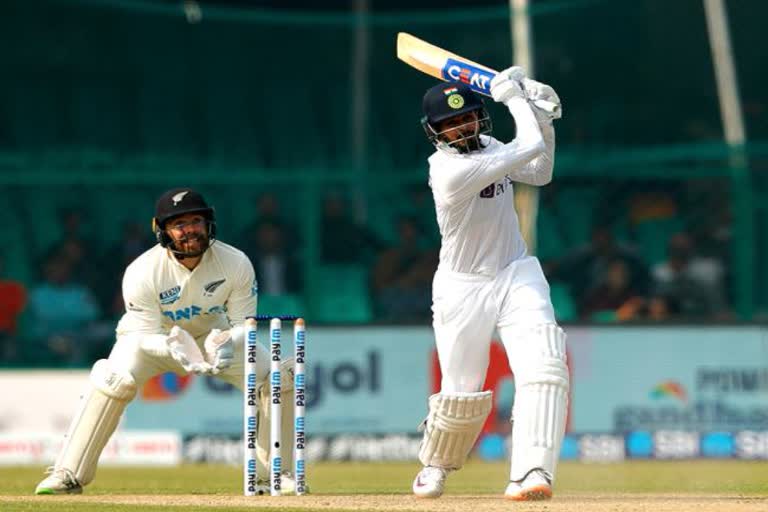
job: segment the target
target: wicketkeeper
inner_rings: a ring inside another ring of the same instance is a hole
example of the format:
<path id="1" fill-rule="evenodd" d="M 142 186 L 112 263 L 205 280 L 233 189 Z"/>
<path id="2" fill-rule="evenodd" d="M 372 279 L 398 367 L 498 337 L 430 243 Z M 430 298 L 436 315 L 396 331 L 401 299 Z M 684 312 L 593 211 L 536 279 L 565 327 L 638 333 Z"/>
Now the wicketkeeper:
<path id="1" fill-rule="evenodd" d="M 153 376 L 170 371 L 180 374 L 214 375 L 243 390 L 243 324 L 245 317 L 256 315 L 257 285 L 252 264 L 241 251 L 216 239 L 216 224 L 214 211 L 199 193 L 189 188 L 178 188 L 167 191 L 157 200 L 153 228 L 158 243 L 130 264 L 124 274 L 122 289 L 126 311 L 116 329 L 116 342 L 108 358 L 97 361 L 90 372 L 90 388 L 83 397 L 65 439 L 63 447 L 48 475 L 36 488 L 35 494 L 59 494 L 78 493 L 93 480 L 99 456 L 115 429 L 125 408 L 145 382 Z M 260 494 L 269 494 L 269 475 L 267 461 L 269 443 L 270 407 L 261 406 L 258 426 L 259 463 L 257 467 Z M 264 346 L 258 345 L 258 376 L 266 395 L 270 386 L 266 385 L 269 366 L 269 354 Z M 282 414 L 283 439 L 292 437 L 293 408 L 285 407 Z M 291 379 L 285 378 L 282 387 L 290 404 L 293 387 Z M 291 476 L 283 476 L 283 492 L 292 492 L 295 486 Z M 283 374 L 287 376 L 293 372 L 293 360 L 285 360 Z M 292 467 L 292 454 L 284 453 L 284 467 Z"/>
<path id="2" fill-rule="evenodd" d="M 564 433 L 569 385 L 564 332 L 556 323 L 547 282 L 537 258 L 528 255 L 514 207 L 513 184 L 518 182 L 541 187 L 552 180 L 555 140 L 552 120 L 560 115 L 560 100 L 551 87 L 526 78 L 521 68 L 513 67 L 498 74 L 491 83 L 492 98 L 508 107 L 516 125 L 516 138 L 506 145 L 491 136 L 491 121 L 481 99 L 463 83 L 442 83 L 428 90 L 423 98 L 423 127 L 437 151 L 429 157 L 429 176 L 442 240 L 439 264 L 433 282 L 433 325 L 442 376 L 441 391 L 429 398 L 429 409 L 419 456 L 424 468 L 417 474 L 412 488 L 416 496 L 434 498 L 442 495 L 447 474 L 462 468 L 492 407 L 492 392 L 482 390 L 487 370 L 491 336 L 497 330 L 506 350 L 516 385 L 510 478 L 504 497 L 515 500 L 550 499 L 558 454 Z M 552 111 L 539 109 L 537 99 L 558 107 Z"/>

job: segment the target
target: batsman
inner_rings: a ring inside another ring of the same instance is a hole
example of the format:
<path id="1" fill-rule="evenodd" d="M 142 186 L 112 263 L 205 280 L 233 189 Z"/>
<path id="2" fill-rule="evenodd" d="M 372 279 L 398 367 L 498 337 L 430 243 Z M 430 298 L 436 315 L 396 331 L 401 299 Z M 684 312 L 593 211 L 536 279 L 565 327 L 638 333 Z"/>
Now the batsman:
<path id="1" fill-rule="evenodd" d="M 145 382 L 153 376 L 166 372 L 181 374 L 213 375 L 243 390 L 244 319 L 257 313 L 257 284 L 253 267 L 247 256 L 235 247 L 216 240 L 215 212 L 198 192 L 189 188 L 176 188 L 163 193 L 157 201 L 152 224 L 157 244 L 128 265 L 123 277 L 122 288 L 125 310 L 116 330 L 116 341 L 108 358 L 97 361 L 90 372 L 88 390 L 82 397 L 56 461 L 35 490 L 35 494 L 76 494 L 93 481 L 100 455 L 116 428 L 125 409 Z M 267 381 L 269 366 L 269 354 L 264 346 L 257 345 L 257 381 L 261 382 L 258 433 L 257 494 L 270 494 L 268 465 L 270 412 Z M 283 439 L 292 437 L 293 414 L 291 406 L 282 411 Z M 283 390 L 291 400 L 293 360 L 285 360 Z M 290 475 L 283 475 L 283 492 L 292 492 L 296 485 Z M 283 456 L 285 467 L 292 467 L 291 454 Z"/>
<path id="2" fill-rule="evenodd" d="M 491 97 L 508 108 L 516 127 L 516 138 L 505 144 L 492 137 L 492 124 L 481 98 L 463 83 L 441 83 L 428 90 L 423 99 L 423 128 L 436 150 L 429 158 L 429 182 L 432 190 L 441 238 L 440 261 L 433 280 L 433 326 L 442 377 L 440 392 L 431 396 L 419 456 L 423 468 L 414 479 L 413 492 L 417 497 L 436 498 L 443 494 L 447 474 L 462 468 L 491 409 L 493 392 L 482 390 L 489 361 L 489 348 L 494 331 L 498 331 L 514 375 L 516 392 L 513 410 L 512 452 L 509 482 L 505 490 L 505 498 L 521 501 L 550 499 L 565 424 L 570 377 L 566 364 L 565 333 L 556 323 L 548 285 L 537 258 L 528 254 L 513 204 L 513 185 L 518 182 L 536 186 L 546 185 L 552 179 L 555 144 L 553 119 L 560 116 L 560 99 L 551 87 L 527 78 L 521 68 L 513 67 L 499 73 L 491 82 Z M 537 105 L 555 105 L 552 109 L 540 109 Z"/>

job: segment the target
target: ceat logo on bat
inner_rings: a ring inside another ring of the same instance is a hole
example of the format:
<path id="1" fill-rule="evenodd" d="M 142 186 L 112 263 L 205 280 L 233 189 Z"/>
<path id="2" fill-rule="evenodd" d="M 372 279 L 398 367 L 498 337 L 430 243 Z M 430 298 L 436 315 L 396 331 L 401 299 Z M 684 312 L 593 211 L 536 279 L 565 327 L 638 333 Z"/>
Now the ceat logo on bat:
<path id="1" fill-rule="evenodd" d="M 462 82 L 468 84 L 474 91 L 485 94 L 489 94 L 490 83 L 495 74 L 491 72 L 454 59 L 448 58 L 442 70 L 443 79 L 447 81 Z"/>

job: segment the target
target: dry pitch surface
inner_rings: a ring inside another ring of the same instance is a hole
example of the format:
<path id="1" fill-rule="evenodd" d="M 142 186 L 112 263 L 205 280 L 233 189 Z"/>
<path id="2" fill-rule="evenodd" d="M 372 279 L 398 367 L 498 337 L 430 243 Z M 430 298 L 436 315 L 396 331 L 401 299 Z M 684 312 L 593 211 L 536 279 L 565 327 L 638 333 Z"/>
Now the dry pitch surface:
<path id="1" fill-rule="evenodd" d="M 290 512 L 296 510 L 355 511 L 428 511 L 433 512 L 518 510 L 523 511 L 697 511 L 768 511 L 768 462 L 715 461 L 707 462 L 654 462 L 650 461 L 616 464 L 588 464 L 566 463 L 560 466 L 555 500 L 538 503 L 515 503 L 501 499 L 507 470 L 505 464 L 472 463 L 449 478 L 446 495 L 438 500 L 417 500 L 409 494 L 410 481 L 418 467 L 414 464 L 315 464 L 310 467 L 310 480 L 314 494 L 303 497 L 264 497 L 246 498 L 240 495 L 241 477 L 238 468 L 223 466 L 185 466 L 178 468 L 102 468 L 84 496 L 29 496 L 41 474 L 40 468 L 0 468 L 0 511 L 27 511 L 88 512 L 97 510 L 126 511 L 194 510 L 199 511 L 240 511 L 253 510 Z"/>
<path id="2" fill-rule="evenodd" d="M 179 507 L 188 510 L 258 510 L 283 512 L 295 510 L 342 511 L 427 511 L 434 512 L 483 511 L 600 511 L 664 511 L 675 512 L 698 511 L 768 511 L 768 499 L 732 496 L 672 494 L 625 495 L 609 494 L 588 497 L 577 494 L 560 494 L 554 501 L 537 503 L 513 503 L 494 496 L 482 495 L 447 495 L 437 500 L 420 500 L 410 496 L 396 495 L 330 495 L 302 497 L 260 498 L 256 500 L 239 496 L 169 495 L 69 496 L 61 498 L 44 498 L 0 497 L 0 503 L 3 511 L 42 510 L 140 510 L 144 511 L 163 510 L 175 510 Z"/>

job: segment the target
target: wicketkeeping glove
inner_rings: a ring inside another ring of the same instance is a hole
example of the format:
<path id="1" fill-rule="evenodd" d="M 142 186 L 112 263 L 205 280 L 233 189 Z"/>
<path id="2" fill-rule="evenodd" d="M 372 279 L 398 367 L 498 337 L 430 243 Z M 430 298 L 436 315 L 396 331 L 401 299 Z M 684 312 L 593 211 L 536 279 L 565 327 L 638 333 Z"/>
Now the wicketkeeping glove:
<path id="1" fill-rule="evenodd" d="M 166 342 L 168 346 L 171 357 L 187 372 L 201 375 L 211 374 L 213 369 L 210 364 L 206 362 L 201 351 L 190 334 L 178 326 L 174 326 L 171 330 Z"/>
<path id="2" fill-rule="evenodd" d="M 212 365 L 212 373 L 215 375 L 230 367 L 234 360 L 234 344 L 230 330 L 222 331 L 219 329 L 212 329 L 206 338 L 204 345 L 206 360 Z"/>

